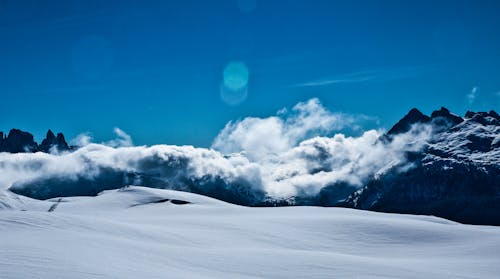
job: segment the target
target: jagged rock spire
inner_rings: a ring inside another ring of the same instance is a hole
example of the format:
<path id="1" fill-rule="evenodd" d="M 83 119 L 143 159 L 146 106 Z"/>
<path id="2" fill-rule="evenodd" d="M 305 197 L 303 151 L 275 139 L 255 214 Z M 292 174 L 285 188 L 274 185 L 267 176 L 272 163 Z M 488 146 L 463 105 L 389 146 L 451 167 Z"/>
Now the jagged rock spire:
<path id="1" fill-rule="evenodd" d="M 69 149 L 69 147 L 65 140 L 64 136 L 62 133 L 58 133 L 56 138 L 53 132 L 49 129 L 46 135 L 46 137 L 42 142 L 39 147 L 39 150 L 45 152 L 50 152 L 50 150 L 54 147 L 58 149 L 56 150 L 63 151 L 64 151 Z"/>
<path id="2" fill-rule="evenodd" d="M 38 152 L 36 151 L 49 152 L 54 146 L 57 150 L 62 151 L 70 150 L 70 148 L 65 140 L 63 133 L 58 133 L 57 136 L 49 129 L 47 133 L 45 138 L 39 146 L 35 141 L 32 134 L 27 132 L 22 131 L 18 129 L 11 129 L 7 137 L 5 137 L 4 133 L 0 131 L 0 152 L 20 153 L 25 152 Z"/>
<path id="3" fill-rule="evenodd" d="M 456 125 L 464 121 L 462 117 L 456 115 L 451 113 L 450 112 L 447 108 L 443 107 L 441 107 L 441 109 L 432 112 L 431 117 L 433 119 L 442 118 L 450 122 L 452 126 Z"/>
<path id="4" fill-rule="evenodd" d="M 417 109 L 416 108 L 412 108 L 408 113 L 391 128 L 387 134 L 390 135 L 402 133 L 409 131 L 412 125 L 418 123 L 426 123 L 430 121 L 430 117 L 426 115 L 425 115 Z"/>

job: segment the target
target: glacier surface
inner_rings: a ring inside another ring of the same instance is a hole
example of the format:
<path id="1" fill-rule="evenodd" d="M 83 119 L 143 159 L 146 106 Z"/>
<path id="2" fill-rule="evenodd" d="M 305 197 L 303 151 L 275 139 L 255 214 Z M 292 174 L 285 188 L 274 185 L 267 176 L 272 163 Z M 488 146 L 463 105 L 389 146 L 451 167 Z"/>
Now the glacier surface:
<path id="1" fill-rule="evenodd" d="M 300 207 L 254 208 L 238 206 L 195 194 L 168 190 L 130 186 L 121 189 L 105 191 L 95 197 L 66 197 L 40 201 L 17 195 L 9 191 L 0 194 L 0 277 L 7 278 L 274 278 L 496 278 L 500 272 L 500 227 L 464 225 L 435 217 L 380 213 L 342 208 Z"/>

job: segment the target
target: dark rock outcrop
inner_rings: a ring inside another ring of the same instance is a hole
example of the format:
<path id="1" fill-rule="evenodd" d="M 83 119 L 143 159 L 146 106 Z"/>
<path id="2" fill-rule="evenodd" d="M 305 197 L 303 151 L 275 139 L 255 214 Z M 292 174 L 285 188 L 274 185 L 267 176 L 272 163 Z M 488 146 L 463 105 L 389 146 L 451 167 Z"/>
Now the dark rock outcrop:
<path id="1" fill-rule="evenodd" d="M 25 152 L 36 152 L 38 147 L 37 143 L 34 140 L 33 135 L 27 132 L 22 131 L 18 129 L 12 129 L 6 138 L 2 138 L 0 142 L 0 152 L 20 153 Z"/>
<path id="2" fill-rule="evenodd" d="M 64 151 L 69 150 L 69 147 L 65 140 L 64 136 L 62 133 L 58 133 L 56 137 L 53 132 L 49 129 L 47 133 L 46 137 L 42 142 L 39 147 L 39 150 L 43 152 L 47 152 L 48 154 L 52 148 L 56 148 L 59 151 Z"/>
<path id="3" fill-rule="evenodd" d="M 442 106 L 440 110 L 433 111 L 431 115 L 431 122 L 436 133 L 437 132 L 444 131 L 463 122 L 464 120 L 463 118 L 450 112 L 449 110 Z"/>
<path id="4" fill-rule="evenodd" d="M 438 216 L 463 223 L 474 224 L 500 225 L 500 184 L 498 180 L 500 176 L 500 168 L 492 166 L 480 166 L 473 164 L 451 164 L 443 161 L 432 165 L 422 165 L 408 171 L 403 174 L 395 172 L 389 173 L 377 179 L 373 179 L 360 191 L 352 194 L 343 205 L 356 208 L 384 212 L 413 214 Z"/>
<path id="5" fill-rule="evenodd" d="M 63 133 L 58 133 L 56 137 L 51 130 L 48 131 L 46 137 L 39 146 L 35 141 L 32 134 L 27 132 L 22 131 L 18 129 L 11 129 L 9 133 L 5 138 L 3 132 L 0 132 L 0 152 L 19 153 L 31 152 L 35 152 L 40 151 L 48 153 L 55 147 L 58 151 L 66 151 L 71 149 L 66 142 Z"/>
<path id="6" fill-rule="evenodd" d="M 440 118 L 444 119 L 450 123 L 452 127 L 453 126 L 454 126 L 464 121 L 465 120 L 461 117 L 454 114 L 450 113 L 450 111 L 444 107 L 440 107 L 442 108 L 439 110 L 433 111 L 431 115 L 431 119 L 436 119 Z"/>
<path id="7" fill-rule="evenodd" d="M 441 109 L 432 112 L 430 117 L 424 114 L 415 108 L 412 109 L 400 120 L 388 131 L 384 138 L 385 139 L 390 139 L 394 135 L 408 132 L 412 126 L 419 123 L 421 124 L 432 123 L 435 129 L 440 131 L 445 130 L 458 124 L 464 121 L 463 118 L 452 113 L 445 107 L 441 107 Z"/>
<path id="8" fill-rule="evenodd" d="M 399 121 L 389 130 L 387 134 L 390 135 L 404 133 L 410 130 L 412 125 L 416 124 L 417 123 L 427 123 L 430 121 L 430 117 L 421 113 L 418 109 L 414 108 L 413 108 Z"/>

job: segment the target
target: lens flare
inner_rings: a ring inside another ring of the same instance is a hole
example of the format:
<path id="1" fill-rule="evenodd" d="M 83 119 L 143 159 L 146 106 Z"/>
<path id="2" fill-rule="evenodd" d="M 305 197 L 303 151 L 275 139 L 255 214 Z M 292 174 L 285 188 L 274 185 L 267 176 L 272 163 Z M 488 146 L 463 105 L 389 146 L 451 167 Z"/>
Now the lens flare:
<path id="1" fill-rule="evenodd" d="M 240 90 L 247 86 L 249 77 L 249 71 L 247 67 L 243 62 L 237 61 L 233 61 L 227 64 L 223 72 L 223 81 L 224 85 L 227 89 L 234 90 Z"/>
<path id="2" fill-rule="evenodd" d="M 246 100 L 248 93 L 248 89 L 249 71 L 247 66 L 243 62 L 237 61 L 232 61 L 225 66 L 223 73 L 223 81 L 220 88 L 220 96 L 223 102 L 227 104 L 232 106 L 240 104 Z"/>
<path id="3" fill-rule="evenodd" d="M 223 102 L 231 106 L 239 105 L 240 104 L 246 100 L 248 93 L 247 87 L 244 87 L 238 90 L 232 90 L 228 88 L 227 88 L 223 85 L 221 85 L 220 92 L 220 96 Z"/>

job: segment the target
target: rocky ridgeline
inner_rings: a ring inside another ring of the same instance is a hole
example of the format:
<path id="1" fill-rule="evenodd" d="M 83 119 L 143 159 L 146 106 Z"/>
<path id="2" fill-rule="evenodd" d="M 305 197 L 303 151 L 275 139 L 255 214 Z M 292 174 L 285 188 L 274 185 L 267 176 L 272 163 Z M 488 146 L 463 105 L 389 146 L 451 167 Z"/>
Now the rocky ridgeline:
<path id="1" fill-rule="evenodd" d="M 388 172 L 367 182 L 363 188 L 353 193 L 343 202 L 333 205 L 385 212 L 433 215 L 464 223 L 479 224 L 500 225 L 500 117 L 495 111 L 485 112 L 467 112 L 464 118 L 450 113 L 446 108 L 441 108 L 429 117 L 414 108 L 389 131 L 383 140 L 390 140 L 395 135 L 408 131 L 412 125 L 419 123 L 430 123 L 433 128 L 433 135 L 426 148 L 417 154 L 408 154 L 408 162 L 412 163 L 413 167 L 406 171 L 402 172 L 395 168 Z"/>
<path id="2" fill-rule="evenodd" d="M 62 133 L 59 133 L 56 135 L 50 130 L 47 131 L 46 138 L 39 144 L 34 141 L 34 137 L 31 133 L 25 132 L 18 129 L 11 129 L 7 136 L 2 132 L 0 132 L 0 152 L 18 153 L 35 152 L 39 152 L 39 151 L 48 153 L 52 150 L 57 149 L 57 151 L 67 151 L 72 148 L 68 145 Z"/>

